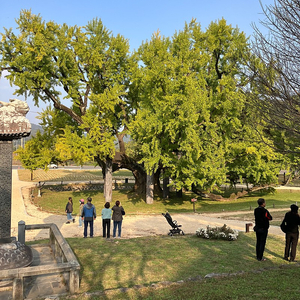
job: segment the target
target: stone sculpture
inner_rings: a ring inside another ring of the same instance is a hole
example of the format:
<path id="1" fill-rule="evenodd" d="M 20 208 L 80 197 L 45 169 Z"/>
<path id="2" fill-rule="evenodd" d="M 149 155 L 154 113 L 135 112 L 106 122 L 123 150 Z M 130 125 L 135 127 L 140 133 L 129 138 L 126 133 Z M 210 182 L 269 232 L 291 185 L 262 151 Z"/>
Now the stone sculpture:
<path id="1" fill-rule="evenodd" d="M 16 99 L 11 99 L 8 103 L 0 101 L 0 217 L 0 270 L 14 268 L 29 265 L 32 259 L 32 254 L 30 249 L 25 245 L 21 245 L 16 239 L 11 237 L 11 206 L 12 172 L 12 168 L 13 140 L 22 138 L 30 135 L 31 125 L 25 116 L 29 110 L 29 108 L 26 102 Z"/>
<path id="2" fill-rule="evenodd" d="M 10 103 L 0 101 L 0 139 L 4 138 L 10 140 L 28 136 L 31 130 L 31 125 L 29 121 L 25 116 L 29 110 L 28 104 L 26 102 L 16 99 L 10 99 Z"/>

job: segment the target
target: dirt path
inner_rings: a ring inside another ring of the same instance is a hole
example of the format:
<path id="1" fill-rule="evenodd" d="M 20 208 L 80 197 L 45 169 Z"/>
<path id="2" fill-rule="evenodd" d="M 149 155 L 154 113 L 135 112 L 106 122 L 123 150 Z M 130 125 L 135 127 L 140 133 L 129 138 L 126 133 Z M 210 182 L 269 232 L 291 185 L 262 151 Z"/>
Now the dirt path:
<path id="1" fill-rule="evenodd" d="M 17 236 L 18 232 L 18 222 L 21 220 L 28 224 L 34 224 L 55 223 L 62 233 L 64 237 L 83 237 L 83 228 L 78 226 L 78 217 L 74 224 L 66 224 L 66 216 L 50 214 L 39 210 L 33 205 L 25 194 L 26 190 L 35 185 L 33 182 L 24 182 L 19 180 L 17 170 L 13 170 L 12 181 L 12 236 Z M 151 215 L 143 216 L 139 215 L 129 216 L 124 216 L 122 228 L 122 238 L 130 238 L 146 236 L 166 235 L 171 227 L 162 215 Z M 221 226 L 225 224 L 233 228 L 241 231 L 245 231 L 246 223 L 252 223 L 251 220 L 242 221 L 222 219 L 221 216 L 235 215 L 245 213 L 245 211 L 239 212 L 213 214 L 172 214 L 173 220 L 177 220 L 185 234 L 194 234 L 199 227 L 214 226 Z M 26 241 L 48 238 L 48 230 L 33 231 L 26 231 Z M 102 222 L 101 218 L 97 218 L 94 223 L 95 231 L 95 236 L 102 236 Z M 271 226 L 269 232 L 277 235 L 284 236 L 278 226 Z M 24 193 L 24 200 L 22 196 L 22 189 Z"/>

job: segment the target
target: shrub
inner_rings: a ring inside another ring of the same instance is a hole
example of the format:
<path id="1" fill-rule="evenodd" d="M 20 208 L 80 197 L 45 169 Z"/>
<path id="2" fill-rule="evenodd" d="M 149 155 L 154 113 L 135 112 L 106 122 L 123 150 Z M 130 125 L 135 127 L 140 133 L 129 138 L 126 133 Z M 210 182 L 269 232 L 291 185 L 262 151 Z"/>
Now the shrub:
<path id="1" fill-rule="evenodd" d="M 221 227 L 210 227 L 209 225 L 205 228 L 200 228 L 196 231 L 196 235 L 199 237 L 205 238 L 208 239 L 218 239 L 229 240 L 234 241 L 232 240 L 237 240 L 238 236 L 238 231 L 233 229 L 232 229 L 225 224 Z"/>

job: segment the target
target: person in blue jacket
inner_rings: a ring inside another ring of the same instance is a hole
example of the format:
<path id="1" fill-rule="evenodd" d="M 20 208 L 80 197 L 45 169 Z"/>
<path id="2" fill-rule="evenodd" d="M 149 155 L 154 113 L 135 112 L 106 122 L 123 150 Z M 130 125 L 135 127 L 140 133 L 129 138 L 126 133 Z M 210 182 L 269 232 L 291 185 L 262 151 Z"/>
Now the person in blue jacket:
<path id="1" fill-rule="evenodd" d="M 90 197 L 87 198 L 87 203 L 83 206 L 82 213 L 81 217 L 84 222 L 84 238 L 88 237 L 87 236 L 87 232 L 88 224 L 90 227 L 90 237 L 93 237 L 93 223 L 96 218 L 96 210 L 95 206 L 90 202 L 92 202 L 92 198 Z"/>

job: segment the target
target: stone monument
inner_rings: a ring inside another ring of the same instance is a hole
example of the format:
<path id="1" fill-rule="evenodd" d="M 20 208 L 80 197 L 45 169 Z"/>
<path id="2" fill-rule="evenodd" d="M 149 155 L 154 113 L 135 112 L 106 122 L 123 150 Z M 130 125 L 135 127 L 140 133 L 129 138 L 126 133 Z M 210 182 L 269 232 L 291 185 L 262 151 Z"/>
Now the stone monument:
<path id="1" fill-rule="evenodd" d="M 29 108 L 26 102 L 16 99 L 10 99 L 10 102 L 0 102 L 0 269 L 7 269 L 26 266 L 30 264 L 32 259 L 32 254 L 30 249 L 16 240 L 17 239 L 11 237 L 11 205 L 12 183 L 12 166 L 13 144 L 13 140 L 22 138 L 30 135 L 31 129 L 31 124 L 25 117 L 29 109 Z"/>

